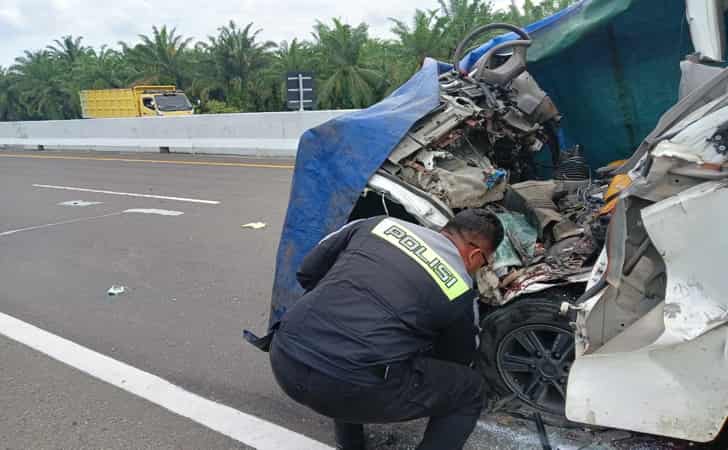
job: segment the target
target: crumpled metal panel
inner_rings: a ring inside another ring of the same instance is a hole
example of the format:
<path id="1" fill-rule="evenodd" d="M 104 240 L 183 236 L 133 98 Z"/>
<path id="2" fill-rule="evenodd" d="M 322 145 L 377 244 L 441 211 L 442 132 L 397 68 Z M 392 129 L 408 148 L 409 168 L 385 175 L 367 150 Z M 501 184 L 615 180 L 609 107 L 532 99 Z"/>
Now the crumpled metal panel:
<path id="1" fill-rule="evenodd" d="M 401 204 L 405 209 L 409 213 L 418 219 L 423 226 L 438 230 L 444 226 L 452 216 L 452 212 L 444 205 L 440 205 L 439 209 L 433 204 L 436 200 L 428 196 L 419 195 L 401 184 L 378 174 L 374 174 L 370 179 L 368 183 L 369 187 L 379 193 L 387 196 Z M 442 209 L 449 213 L 449 215 L 443 214 Z"/>
<path id="2" fill-rule="evenodd" d="M 584 340 L 578 338 L 586 325 L 577 321 L 577 340 L 581 347 L 570 373 L 567 394 L 566 415 L 571 420 L 602 426 L 613 427 L 707 443 L 716 437 L 728 416 L 728 340 L 728 279 L 723 262 L 727 259 L 728 235 L 722 229 L 728 218 L 728 181 L 710 181 L 686 190 L 672 197 L 641 209 L 642 220 L 652 242 L 664 260 L 667 276 L 664 302 L 620 334 L 590 354 L 584 354 Z M 590 311 L 599 300 L 600 294 L 583 306 Z M 664 321 L 664 331 L 660 334 L 660 320 Z"/>
<path id="3" fill-rule="evenodd" d="M 464 97 L 454 97 L 442 95 L 444 106 L 441 110 L 428 117 L 420 126 L 408 132 L 399 144 L 393 149 L 388 158 L 392 163 L 397 163 L 419 150 L 431 142 L 440 138 L 457 126 L 465 119 L 474 115 L 483 110 L 469 99 Z"/>
<path id="4" fill-rule="evenodd" d="M 661 142 L 652 151 L 653 157 L 662 157 L 677 158 L 686 161 L 701 164 L 720 164 L 726 161 L 728 152 L 728 147 L 720 148 L 720 144 L 715 143 L 710 139 L 716 135 L 721 136 L 720 130 L 728 120 L 728 106 L 724 105 L 728 100 L 728 96 L 724 96 L 708 104 L 698 110 L 680 123 L 674 128 L 680 130 L 675 136 Z M 712 112 L 712 108 L 718 108 Z"/>
<path id="5" fill-rule="evenodd" d="M 492 172 L 488 172 L 478 167 L 465 167 L 452 171 L 437 167 L 431 170 L 420 171 L 409 168 L 405 168 L 402 172 L 402 179 L 430 193 L 440 199 L 451 208 L 457 209 L 481 207 L 485 204 L 497 201 L 502 199 L 506 188 L 505 178 L 489 188 L 487 183 L 489 176 Z"/>
<path id="6" fill-rule="evenodd" d="M 710 61 L 724 61 L 725 57 L 725 22 L 723 13 L 724 9 L 724 0 L 686 0 L 686 12 L 691 36 L 693 44 L 696 50 L 701 57 Z"/>
<path id="7" fill-rule="evenodd" d="M 723 229 L 728 220 L 728 182 L 707 182 L 641 210 L 643 222 L 655 246 L 662 256 L 667 269 L 667 284 L 665 302 L 665 334 L 658 340 L 657 345 L 691 340 L 711 329 L 728 322 L 728 280 L 725 263 L 728 259 L 728 233 Z"/>
<path id="8" fill-rule="evenodd" d="M 636 351 L 605 354 L 595 353 L 576 359 L 570 371 L 566 405 L 566 416 L 573 421 L 658 435 L 699 442 L 709 442 L 717 437 L 728 415 L 728 353 L 728 327 L 722 326 L 694 340 L 670 346 L 649 346 Z"/>

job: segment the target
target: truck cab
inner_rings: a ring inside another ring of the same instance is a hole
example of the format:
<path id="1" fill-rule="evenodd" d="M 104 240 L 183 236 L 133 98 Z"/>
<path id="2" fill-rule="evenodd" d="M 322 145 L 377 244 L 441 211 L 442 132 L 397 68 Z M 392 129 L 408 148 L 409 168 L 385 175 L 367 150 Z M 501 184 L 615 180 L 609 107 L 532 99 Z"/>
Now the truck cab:
<path id="1" fill-rule="evenodd" d="M 186 95 L 182 92 L 177 90 L 175 86 L 138 86 L 133 88 L 135 100 L 138 104 L 139 116 L 168 116 L 191 115 L 193 112 L 193 107 Z"/>

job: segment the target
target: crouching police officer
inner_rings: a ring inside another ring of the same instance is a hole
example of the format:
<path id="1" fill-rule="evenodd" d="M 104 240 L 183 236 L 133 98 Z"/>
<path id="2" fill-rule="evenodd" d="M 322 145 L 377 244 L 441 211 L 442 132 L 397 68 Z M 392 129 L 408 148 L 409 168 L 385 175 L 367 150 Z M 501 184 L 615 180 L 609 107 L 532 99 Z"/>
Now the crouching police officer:
<path id="1" fill-rule="evenodd" d="M 279 385 L 291 398 L 334 420 L 337 448 L 345 450 L 364 450 L 363 424 L 399 422 L 424 417 L 431 418 L 418 450 L 449 450 L 462 448 L 474 428 L 484 404 L 484 385 L 481 375 L 468 366 L 473 360 L 477 344 L 477 309 L 471 275 L 486 264 L 503 238 L 504 231 L 497 217 L 483 209 L 470 209 L 459 213 L 439 232 L 388 217 L 377 217 L 353 222 L 325 238 L 305 258 L 297 275 L 298 281 L 307 292 L 287 311 L 273 339 L 270 354 L 273 371 Z"/>

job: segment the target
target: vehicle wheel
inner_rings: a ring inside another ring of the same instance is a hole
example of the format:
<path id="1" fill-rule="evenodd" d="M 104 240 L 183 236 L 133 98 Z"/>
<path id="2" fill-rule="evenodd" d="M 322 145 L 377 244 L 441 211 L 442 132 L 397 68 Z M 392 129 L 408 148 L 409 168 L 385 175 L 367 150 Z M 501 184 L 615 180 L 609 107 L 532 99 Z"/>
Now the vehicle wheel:
<path id="1" fill-rule="evenodd" d="M 562 301 L 574 300 L 575 296 L 565 291 L 550 290 L 528 297 L 521 298 L 509 304 L 495 309 L 481 320 L 480 368 L 482 373 L 492 390 L 502 398 L 513 398 L 505 408 L 511 412 L 522 412 L 529 409 L 548 414 L 558 420 L 564 419 L 565 397 L 568 374 L 574 358 L 574 337 L 567 318 L 559 315 L 559 308 Z"/>

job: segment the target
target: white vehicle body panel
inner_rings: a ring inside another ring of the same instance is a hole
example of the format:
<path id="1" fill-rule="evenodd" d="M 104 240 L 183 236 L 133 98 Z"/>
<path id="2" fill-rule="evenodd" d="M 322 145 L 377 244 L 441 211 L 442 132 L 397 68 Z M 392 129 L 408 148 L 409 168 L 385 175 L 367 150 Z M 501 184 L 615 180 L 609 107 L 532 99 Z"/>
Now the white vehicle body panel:
<path id="1" fill-rule="evenodd" d="M 711 441 L 718 435 L 728 414 L 728 328 L 721 326 L 695 340 L 668 346 L 650 346 L 635 351 L 605 354 L 599 352 L 577 359 L 571 370 L 567 392 L 566 415 L 570 420 L 597 425 L 625 429 L 701 442 Z"/>
<path id="2" fill-rule="evenodd" d="M 686 12 L 693 44 L 696 50 L 702 58 L 714 61 L 723 61 L 725 53 L 725 27 L 723 15 L 724 7 L 724 0 L 686 0 Z"/>
<path id="3" fill-rule="evenodd" d="M 724 263 L 728 249 L 728 233 L 722 232 L 722 225 L 728 223 L 728 182 L 718 181 L 703 183 L 641 210 L 644 227 L 664 261 L 667 273 L 667 283 L 664 301 L 598 349 L 588 349 L 588 339 L 578 339 L 577 357 L 570 374 L 567 393 L 566 414 L 570 420 L 603 426 L 620 428 L 702 442 L 710 441 L 718 435 L 728 415 L 728 297 L 728 279 Z M 588 334 L 586 317 L 600 301 L 602 293 L 582 304 L 585 312 L 576 322 L 580 332 Z"/>
<path id="4" fill-rule="evenodd" d="M 403 205 L 406 211 L 419 219 L 423 225 L 433 229 L 439 229 L 445 226 L 449 219 L 446 215 L 439 211 L 433 204 L 435 200 L 429 197 L 426 199 L 407 188 L 401 183 L 396 182 L 378 174 L 374 174 L 370 179 L 368 183 L 369 188 L 386 195 Z M 442 208 L 448 208 L 443 205 Z"/>

